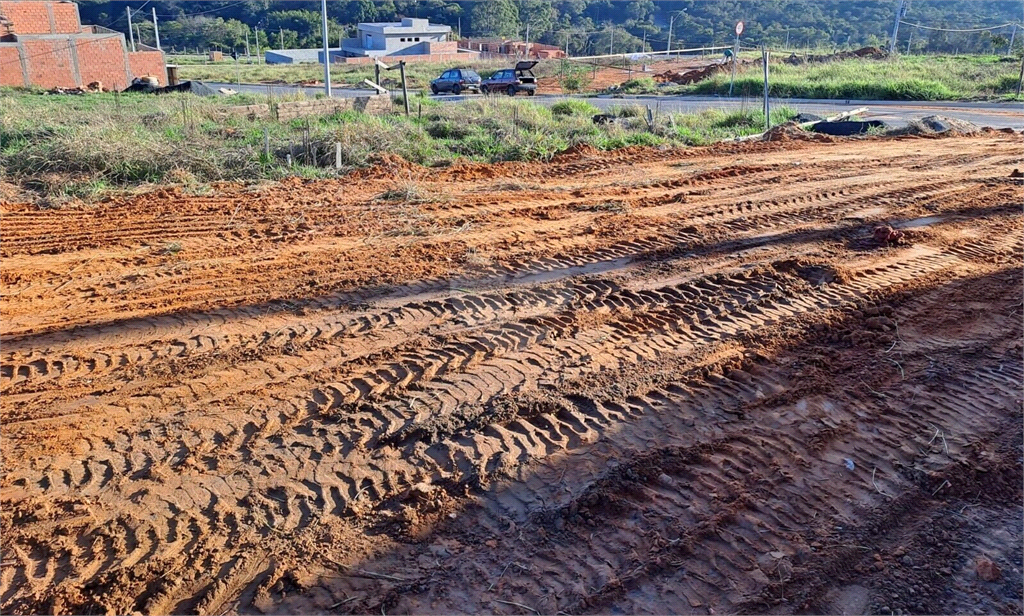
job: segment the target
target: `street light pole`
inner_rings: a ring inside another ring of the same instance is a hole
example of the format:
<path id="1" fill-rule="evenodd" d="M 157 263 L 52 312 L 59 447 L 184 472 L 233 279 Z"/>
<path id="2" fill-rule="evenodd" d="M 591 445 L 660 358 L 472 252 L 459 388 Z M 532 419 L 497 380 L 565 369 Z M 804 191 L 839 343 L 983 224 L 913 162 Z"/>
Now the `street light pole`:
<path id="1" fill-rule="evenodd" d="M 131 15 L 131 11 L 130 7 L 126 7 L 128 23 L 128 28 L 131 42 L 132 52 L 136 51 L 135 37 L 132 22 Z"/>
<path id="2" fill-rule="evenodd" d="M 332 95 L 330 72 L 329 44 L 328 33 L 328 20 L 327 15 L 326 0 L 321 0 L 322 7 L 322 27 L 323 41 L 325 94 L 329 99 Z"/>
<path id="3" fill-rule="evenodd" d="M 155 11 L 155 7 L 153 7 L 152 12 L 154 28 L 155 42 L 158 50 L 162 50 L 160 43 L 159 32 L 156 12 Z"/>
<path id="4" fill-rule="evenodd" d="M 670 17 L 670 25 L 668 33 L 668 38 L 666 52 L 666 58 L 671 52 L 671 48 L 672 36 L 674 21 L 674 13 Z"/>

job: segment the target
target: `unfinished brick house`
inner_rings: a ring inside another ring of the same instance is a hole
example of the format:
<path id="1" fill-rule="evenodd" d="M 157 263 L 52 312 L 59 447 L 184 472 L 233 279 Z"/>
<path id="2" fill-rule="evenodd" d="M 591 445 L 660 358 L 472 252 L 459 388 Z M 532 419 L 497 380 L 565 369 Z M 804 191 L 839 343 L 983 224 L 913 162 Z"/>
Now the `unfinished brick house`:
<path id="1" fill-rule="evenodd" d="M 85 86 L 99 81 L 105 89 L 125 89 L 135 77 L 155 76 L 161 85 L 166 85 L 166 68 L 162 51 L 144 46 L 137 52 L 129 51 L 124 34 L 98 26 L 82 26 L 77 4 L 73 2 L 54 1 L 0 0 L 0 86 L 33 86 L 46 88 L 63 87 L 68 88 Z"/>

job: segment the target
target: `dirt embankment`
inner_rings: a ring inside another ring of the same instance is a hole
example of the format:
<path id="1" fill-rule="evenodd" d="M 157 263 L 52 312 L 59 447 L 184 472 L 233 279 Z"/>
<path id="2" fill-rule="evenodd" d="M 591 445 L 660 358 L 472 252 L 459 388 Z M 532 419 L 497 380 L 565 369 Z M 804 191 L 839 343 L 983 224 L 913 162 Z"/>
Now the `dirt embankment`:
<path id="1" fill-rule="evenodd" d="M 984 134 L 966 137 L 760 142 L 681 150 L 573 151 L 547 164 L 462 165 L 429 170 L 391 160 L 387 169 L 342 180 L 294 181 L 254 188 L 223 185 L 200 197 L 169 189 L 77 210 L 40 211 L 24 204 L 3 204 L 1 413 L 5 469 L 0 481 L 0 607 L 6 613 L 303 613 L 307 612 L 682 613 L 1021 613 L 1022 306 L 1020 180 L 1010 177 L 1024 143 L 1018 135 Z"/>

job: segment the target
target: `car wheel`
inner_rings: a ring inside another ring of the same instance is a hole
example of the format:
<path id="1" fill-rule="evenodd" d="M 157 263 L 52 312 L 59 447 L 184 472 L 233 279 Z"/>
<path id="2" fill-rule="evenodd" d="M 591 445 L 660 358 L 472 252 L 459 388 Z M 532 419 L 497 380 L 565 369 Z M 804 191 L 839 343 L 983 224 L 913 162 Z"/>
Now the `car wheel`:
<path id="1" fill-rule="evenodd" d="M 439 90 L 436 84 L 432 84 L 431 86 L 431 90 L 434 95 L 438 95 L 439 91 Z"/>
<path id="2" fill-rule="evenodd" d="M 514 97 L 516 94 L 516 90 L 515 86 L 512 85 L 508 86 L 507 91 L 508 96 L 510 96 Z"/>
<path id="3" fill-rule="evenodd" d="M 462 89 L 460 85 L 456 84 L 453 88 L 452 91 L 454 95 L 460 95 L 462 91 Z"/>

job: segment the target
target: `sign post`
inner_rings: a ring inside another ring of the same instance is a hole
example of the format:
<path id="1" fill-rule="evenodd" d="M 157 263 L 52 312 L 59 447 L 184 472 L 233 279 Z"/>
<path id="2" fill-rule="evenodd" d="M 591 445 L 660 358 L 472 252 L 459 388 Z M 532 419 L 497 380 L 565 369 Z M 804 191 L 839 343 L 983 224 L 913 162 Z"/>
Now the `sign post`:
<path id="1" fill-rule="evenodd" d="M 735 31 L 736 37 L 734 45 L 732 61 L 732 67 L 730 83 L 729 96 L 733 96 L 733 88 L 736 70 L 736 64 L 738 59 L 739 41 L 740 36 L 744 30 L 744 21 L 738 21 L 735 27 Z"/>

